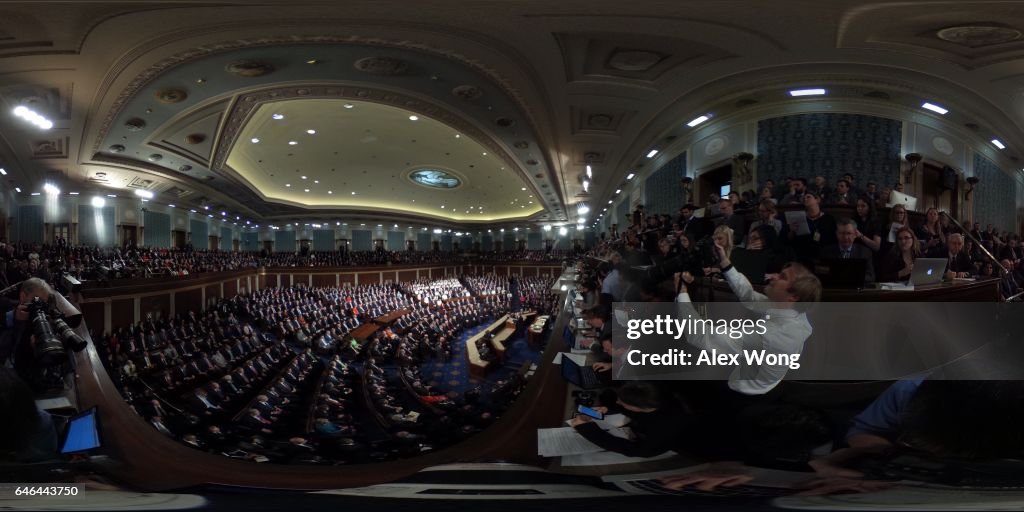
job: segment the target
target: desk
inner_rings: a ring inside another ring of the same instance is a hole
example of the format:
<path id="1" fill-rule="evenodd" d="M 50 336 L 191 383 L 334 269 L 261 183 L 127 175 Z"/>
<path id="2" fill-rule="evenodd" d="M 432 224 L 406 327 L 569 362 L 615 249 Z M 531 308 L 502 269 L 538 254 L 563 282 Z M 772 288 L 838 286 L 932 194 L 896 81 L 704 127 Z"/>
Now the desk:
<path id="1" fill-rule="evenodd" d="M 486 377 L 486 373 L 489 363 L 481 358 L 476 342 L 487 335 L 487 330 L 484 330 L 465 341 L 467 361 L 469 365 L 470 375 L 472 378 L 483 379 Z"/>
<path id="2" fill-rule="evenodd" d="M 823 289 L 822 302 L 1000 302 L 997 278 L 974 280 L 915 287 L 913 291 L 884 290 L 871 288 L 861 290 L 841 289 Z M 736 301 L 737 299 L 725 281 L 715 281 L 714 286 L 717 301 Z M 763 286 L 753 286 L 759 292 L 763 292 Z"/>

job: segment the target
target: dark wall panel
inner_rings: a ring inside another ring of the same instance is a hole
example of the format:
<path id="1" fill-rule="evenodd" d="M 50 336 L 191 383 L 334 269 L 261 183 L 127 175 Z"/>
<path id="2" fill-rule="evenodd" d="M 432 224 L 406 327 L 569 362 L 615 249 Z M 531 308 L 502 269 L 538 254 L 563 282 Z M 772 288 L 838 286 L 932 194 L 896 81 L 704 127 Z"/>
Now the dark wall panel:
<path id="1" fill-rule="evenodd" d="M 232 297 L 238 294 L 238 281 L 234 280 L 229 280 L 224 283 L 224 292 L 226 297 Z M 243 281 L 243 286 L 245 286 Z"/>
<path id="2" fill-rule="evenodd" d="M 120 299 L 111 301 L 111 326 L 113 330 L 120 327 L 126 327 L 134 322 L 134 299 Z"/>
<path id="3" fill-rule="evenodd" d="M 170 317 L 170 308 L 171 300 L 169 292 L 168 294 L 163 294 L 140 297 L 140 316 L 142 320 L 150 317 L 155 320 Z"/>
<path id="4" fill-rule="evenodd" d="M 346 284 L 346 283 L 354 285 L 355 281 L 355 274 L 351 273 L 339 274 L 339 283 L 342 285 Z"/>
<path id="5" fill-rule="evenodd" d="M 91 333 L 98 334 L 102 334 L 104 331 L 105 309 L 105 304 L 101 302 L 83 303 L 80 308 L 87 326 Z"/>
<path id="6" fill-rule="evenodd" d="M 416 278 L 416 271 L 399 271 L 398 274 L 398 280 L 401 282 L 405 282 L 414 281 Z"/>
<path id="7" fill-rule="evenodd" d="M 318 287 L 332 287 L 336 286 L 337 279 L 335 274 L 313 274 L 313 286 Z"/>
<path id="8" fill-rule="evenodd" d="M 371 273 L 359 273 L 358 281 L 360 285 L 369 284 L 376 284 L 380 283 L 380 272 L 373 272 Z"/>
<path id="9" fill-rule="evenodd" d="M 176 293 L 174 298 L 175 302 L 175 313 L 184 316 L 189 311 L 193 311 L 198 312 L 202 310 L 202 290 L 197 288 L 191 290 L 181 291 Z"/>

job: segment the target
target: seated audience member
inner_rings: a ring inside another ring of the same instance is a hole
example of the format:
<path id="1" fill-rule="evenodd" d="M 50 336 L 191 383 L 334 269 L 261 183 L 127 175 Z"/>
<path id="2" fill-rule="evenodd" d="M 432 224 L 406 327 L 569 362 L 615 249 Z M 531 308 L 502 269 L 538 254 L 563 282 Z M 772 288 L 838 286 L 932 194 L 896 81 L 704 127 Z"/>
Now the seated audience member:
<path id="1" fill-rule="evenodd" d="M 816 193 L 821 197 L 828 197 L 832 194 L 832 190 L 828 185 L 826 179 L 823 175 L 815 175 L 813 182 L 808 188 L 808 191 Z"/>
<path id="2" fill-rule="evenodd" d="M 947 237 L 945 245 L 938 246 L 929 253 L 929 257 L 942 258 L 947 258 L 948 261 L 946 270 L 945 279 L 950 280 L 957 278 L 969 278 L 975 274 L 977 270 L 967 253 L 963 249 L 963 236 L 955 232 Z"/>
<path id="3" fill-rule="evenodd" d="M 857 236 L 856 222 L 848 218 L 842 218 L 837 221 L 837 233 L 838 244 L 824 249 L 821 254 L 822 258 L 847 259 L 862 259 L 866 261 L 865 274 L 865 282 L 869 283 L 874 282 L 875 274 L 873 263 L 874 256 L 871 250 L 867 246 L 856 244 Z"/>
<path id="4" fill-rule="evenodd" d="M 842 179 L 837 182 L 836 188 L 829 200 L 827 204 L 838 205 L 854 205 L 857 196 L 852 189 L 852 184 L 845 179 Z"/>
<path id="5" fill-rule="evenodd" d="M 834 217 L 821 210 L 821 198 L 813 193 L 805 193 L 804 198 L 804 209 L 806 216 L 806 224 L 810 234 L 802 235 L 796 235 L 802 227 L 795 223 L 789 226 L 789 236 L 791 244 L 796 253 L 797 261 L 808 264 L 818 259 L 821 248 L 836 244 L 836 225 Z"/>
<path id="6" fill-rule="evenodd" d="M 1000 271 L 1001 274 L 999 287 L 1001 299 L 1005 301 L 1008 300 L 1021 300 L 1017 296 L 1022 290 L 1020 285 L 1014 277 L 1013 269 L 1014 265 L 1008 260 L 1005 259 L 1000 262 L 1005 271 Z M 983 276 L 985 267 L 983 265 Z"/>
<path id="7" fill-rule="evenodd" d="M 769 353 L 790 355 L 802 353 L 803 345 L 812 332 L 812 327 L 808 321 L 805 311 L 808 304 L 821 301 L 821 282 L 805 267 L 796 263 L 787 264 L 780 273 L 772 276 L 763 294 L 755 292 L 749 281 L 733 267 L 729 258 L 720 246 L 716 245 L 723 276 L 738 299 L 759 313 L 770 313 L 765 334 L 754 333 L 735 339 L 726 334 L 721 335 L 705 332 L 698 336 L 689 336 L 686 342 L 703 350 L 716 349 L 723 353 L 739 354 L 745 346 L 761 346 Z M 780 364 L 737 368 L 730 374 L 728 386 L 734 391 L 747 395 L 760 395 L 768 393 L 780 383 L 788 371 L 789 366 Z M 681 274 L 676 274 L 676 286 L 679 293 L 676 300 L 681 317 L 700 318 L 693 306 Z M 761 306 L 752 303 L 763 303 L 768 303 Z"/>
<path id="8" fill-rule="evenodd" d="M 687 204 L 680 208 L 680 214 L 678 221 L 681 230 L 688 235 L 694 240 L 698 240 L 704 237 L 707 229 L 705 225 L 705 218 L 695 217 L 694 212 L 697 209 L 695 205 Z"/>
<path id="9" fill-rule="evenodd" d="M 727 226 L 732 230 L 732 242 L 733 246 L 742 244 L 743 237 L 746 232 L 745 221 L 742 216 L 734 214 L 734 205 L 730 199 L 726 198 L 719 201 L 719 209 L 721 213 L 721 217 L 715 220 L 716 227 Z"/>
<path id="10" fill-rule="evenodd" d="M 858 198 L 856 202 L 856 215 L 854 220 L 856 221 L 856 243 L 863 245 L 875 252 L 879 250 L 881 246 L 881 237 L 879 233 L 879 228 L 875 213 L 874 202 L 866 200 L 863 198 Z"/>
<path id="11" fill-rule="evenodd" d="M 773 202 L 763 200 L 757 207 L 756 212 L 757 219 L 750 226 L 748 233 L 754 230 L 757 226 L 764 225 L 768 225 L 775 229 L 776 235 L 781 235 L 784 225 L 777 217 L 778 212 Z"/>
<path id="12" fill-rule="evenodd" d="M 727 256 L 731 255 L 734 247 L 734 233 L 731 227 L 721 225 L 715 228 L 712 237 L 713 243 L 722 247 L 724 252 Z M 719 267 L 704 267 L 703 272 L 706 276 L 719 273 Z M 708 262 L 702 262 L 705 264 Z"/>
<path id="13" fill-rule="evenodd" d="M 984 261 L 981 265 L 978 271 L 978 276 L 984 278 L 993 278 L 997 276 L 993 263 L 989 261 Z M 1008 261 L 1007 259 L 1002 261 Z"/>
<path id="14" fill-rule="evenodd" d="M 784 264 L 793 260 L 792 252 L 788 248 L 778 243 L 777 233 L 771 226 L 763 224 L 751 230 L 748 236 L 746 247 L 734 249 L 730 257 L 737 269 L 753 283 L 763 285 L 766 281 L 766 275 L 778 273 L 782 268 Z"/>
<path id="15" fill-rule="evenodd" d="M 882 238 L 880 249 L 881 254 L 886 254 L 892 248 L 895 243 L 895 231 L 905 226 L 909 227 L 909 218 L 904 205 L 893 205 L 890 210 L 889 222 L 885 226 L 883 230 L 880 234 Z"/>
<path id="16" fill-rule="evenodd" d="M 3 419 L 0 423 L 0 459 L 4 459 L 8 452 L 13 452 L 13 458 L 19 462 L 29 463 L 58 459 L 58 441 L 57 434 L 50 415 L 36 406 L 31 388 L 19 378 L 13 370 L 0 366 L 0 415 Z"/>
<path id="17" fill-rule="evenodd" d="M 879 282 L 896 282 L 909 280 L 912 273 L 914 262 L 921 254 L 918 241 L 916 236 L 911 228 L 905 226 L 897 229 L 895 234 L 896 242 L 888 253 L 881 260 L 877 277 Z"/>
<path id="18" fill-rule="evenodd" d="M 652 457 L 673 449 L 678 443 L 677 437 L 685 424 L 685 413 L 671 399 L 664 397 L 655 384 L 647 382 L 639 382 L 633 381 L 626 384 L 617 390 L 617 403 L 595 408 L 605 414 L 623 414 L 630 419 L 628 425 L 634 436 L 631 440 L 614 436 L 602 429 L 587 416 L 578 416 L 572 420 L 571 425 L 586 439 L 606 450 L 632 457 Z"/>
<path id="19" fill-rule="evenodd" d="M 1001 259 L 1007 259 L 1015 264 L 1022 259 L 1022 254 L 1019 237 L 1016 235 L 1012 235 L 1007 244 L 1001 247 L 998 255 L 995 255 Z"/>
<path id="20" fill-rule="evenodd" d="M 758 197 L 758 203 L 764 201 L 769 201 L 774 205 L 778 205 L 778 201 L 774 196 L 771 188 L 765 186 Z"/>
<path id="21" fill-rule="evenodd" d="M 803 205 L 803 196 L 806 192 L 807 184 L 805 178 L 797 178 L 790 181 L 790 187 L 789 192 L 782 197 L 778 204 L 783 206 L 792 205 Z"/>

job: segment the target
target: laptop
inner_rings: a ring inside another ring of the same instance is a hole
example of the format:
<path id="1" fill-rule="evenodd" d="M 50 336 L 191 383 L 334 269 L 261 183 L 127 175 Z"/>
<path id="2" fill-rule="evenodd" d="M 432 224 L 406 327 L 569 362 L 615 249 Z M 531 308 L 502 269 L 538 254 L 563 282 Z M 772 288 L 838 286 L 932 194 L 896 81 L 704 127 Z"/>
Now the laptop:
<path id="1" fill-rule="evenodd" d="M 939 284 L 942 280 L 945 272 L 948 261 L 946 258 L 919 258 L 915 260 L 910 280 L 910 283 L 915 286 Z"/>
<path id="2" fill-rule="evenodd" d="M 99 434 L 99 428 L 97 412 L 97 408 L 93 407 L 70 418 L 63 433 L 60 445 L 60 453 L 65 454 L 79 453 L 99 448 L 101 444 Z"/>
<path id="3" fill-rule="evenodd" d="M 897 191 L 892 191 L 890 194 L 889 204 L 886 206 L 891 207 L 898 204 L 903 206 L 908 211 L 916 211 L 917 198 Z"/>
<path id="4" fill-rule="evenodd" d="M 847 259 L 837 258 L 823 258 L 815 267 L 814 273 L 818 276 L 823 286 L 829 288 L 860 289 L 864 288 L 867 265 L 867 260 L 860 258 L 851 258 Z"/>
<path id="5" fill-rule="evenodd" d="M 582 366 L 578 364 L 569 357 L 563 357 L 560 365 L 562 376 L 565 380 L 583 389 L 594 389 L 602 386 L 599 378 L 594 370 L 588 366 Z"/>

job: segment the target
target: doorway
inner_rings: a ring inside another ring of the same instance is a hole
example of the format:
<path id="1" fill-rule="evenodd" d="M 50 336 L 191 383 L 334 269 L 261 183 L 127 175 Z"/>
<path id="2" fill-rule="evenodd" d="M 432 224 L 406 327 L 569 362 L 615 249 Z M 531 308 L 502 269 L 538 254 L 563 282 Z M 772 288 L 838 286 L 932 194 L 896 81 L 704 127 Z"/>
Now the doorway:
<path id="1" fill-rule="evenodd" d="M 699 207 L 706 206 L 710 193 L 721 195 L 722 187 L 731 184 L 732 174 L 732 166 L 729 164 L 724 164 L 707 170 L 699 174 L 696 190 L 696 195 L 690 200 Z"/>
<path id="2" fill-rule="evenodd" d="M 186 243 L 186 232 L 181 230 L 173 230 L 172 233 L 172 239 L 173 247 L 180 249 L 185 247 Z"/>

